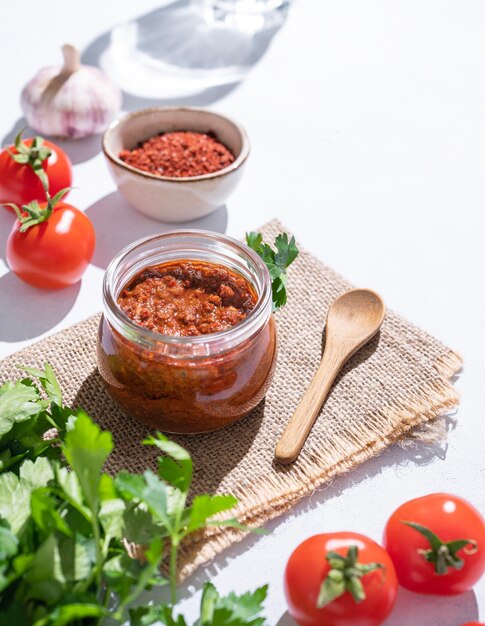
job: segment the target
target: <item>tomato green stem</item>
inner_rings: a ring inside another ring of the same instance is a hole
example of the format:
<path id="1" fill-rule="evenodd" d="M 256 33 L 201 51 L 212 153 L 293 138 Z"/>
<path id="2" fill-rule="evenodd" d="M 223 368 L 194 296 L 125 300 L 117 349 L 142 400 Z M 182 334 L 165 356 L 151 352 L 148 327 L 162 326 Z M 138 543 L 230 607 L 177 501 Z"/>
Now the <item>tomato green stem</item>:
<path id="1" fill-rule="evenodd" d="M 40 180 L 45 191 L 48 191 L 49 184 L 48 177 L 44 168 L 44 162 L 51 156 L 52 152 L 49 148 L 44 145 L 44 139 L 38 136 L 34 137 L 30 146 L 29 146 L 22 141 L 22 137 L 23 129 L 17 135 L 14 142 L 16 153 L 8 151 L 12 159 L 17 163 L 29 166 Z"/>
<path id="2" fill-rule="evenodd" d="M 330 566 L 330 570 L 321 585 L 317 601 L 317 608 L 323 608 L 334 600 L 348 592 L 350 593 L 357 604 L 366 599 L 365 591 L 361 579 L 367 574 L 378 569 L 384 569 L 383 565 L 379 563 L 369 563 L 363 564 L 358 562 L 358 547 L 354 545 L 349 547 L 346 557 L 340 554 L 332 551 L 327 553 L 325 557 Z"/>
<path id="3" fill-rule="evenodd" d="M 435 572 L 439 575 L 445 575 L 450 567 L 459 570 L 463 568 L 464 564 L 464 560 L 457 555 L 458 551 L 463 549 L 467 554 L 471 554 L 477 551 L 477 544 L 475 540 L 471 539 L 459 539 L 446 542 L 442 541 L 434 532 L 425 526 L 411 521 L 402 521 L 402 523 L 414 529 L 426 538 L 429 542 L 431 548 L 418 550 L 418 552 L 427 561 L 434 565 Z"/>
<path id="4" fill-rule="evenodd" d="M 46 221 L 49 219 L 56 205 L 69 190 L 69 188 L 61 189 L 52 199 L 47 190 L 46 195 L 47 206 L 43 209 L 37 200 L 34 200 L 28 204 L 24 205 L 20 208 L 16 204 L 10 203 L 4 203 L 4 205 L 13 208 L 21 225 L 19 231 L 24 232 L 31 227 Z"/>

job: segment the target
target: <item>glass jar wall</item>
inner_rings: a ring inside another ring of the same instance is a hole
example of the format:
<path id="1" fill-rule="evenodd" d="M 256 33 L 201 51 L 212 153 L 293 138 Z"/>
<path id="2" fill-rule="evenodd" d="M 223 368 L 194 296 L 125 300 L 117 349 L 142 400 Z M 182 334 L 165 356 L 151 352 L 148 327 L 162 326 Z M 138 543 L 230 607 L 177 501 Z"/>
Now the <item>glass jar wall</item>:
<path id="1" fill-rule="evenodd" d="M 168 233 L 136 242 L 120 252 L 107 269 L 103 287 L 104 313 L 100 323 L 98 347 L 98 364 L 100 373 L 109 394 L 125 413 L 154 428 L 171 433 L 198 433 L 217 429 L 232 423 L 247 413 L 263 399 L 271 381 L 276 359 L 276 332 L 272 312 L 271 281 L 267 268 L 259 257 L 245 245 L 231 238 L 215 233 L 188 230 Z M 177 260 L 191 260 L 217 264 L 237 273 L 250 283 L 257 297 L 253 310 L 238 324 L 226 330 L 206 335 L 186 336 L 163 335 L 137 324 L 124 313 L 117 303 L 118 294 L 142 269 Z"/>

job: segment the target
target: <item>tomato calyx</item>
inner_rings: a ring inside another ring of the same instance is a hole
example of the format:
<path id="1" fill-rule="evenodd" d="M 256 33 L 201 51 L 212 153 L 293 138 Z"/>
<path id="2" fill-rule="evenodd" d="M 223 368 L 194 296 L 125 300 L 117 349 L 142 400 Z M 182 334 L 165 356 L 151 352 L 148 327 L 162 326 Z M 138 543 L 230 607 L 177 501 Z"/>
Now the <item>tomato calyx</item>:
<path id="1" fill-rule="evenodd" d="M 327 575 L 320 588 L 317 603 L 317 608 L 322 608 L 345 593 L 349 592 L 357 604 L 366 599 L 365 591 L 361 581 L 362 577 L 371 572 L 378 569 L 385 569 L 381 563 L 369 563 L 363 564 L 358 562 L 358 548 L 355 544 L 349 547 L 346 557 L 340 554 L 332 551 L 328 552 L 325 557 L 330 566 L 330 570 Z"/>
<path id="2" fill-rule="evenodd" d="M 470 539 L 459 539 L 447 542 L 443 542 L 432 530 L 420 524 L 409 521 L 401 522 L 414 529 L 426 538 L 429 542 L 431 547 L 427 549 L 421 549 L 417 552 L 422 555 L 424 559 L 434 565 L 435 572 L 439 575 L 445 575 L 450 567 L 458 570 L 462 569 L 465 563 L 456 553 L 463 548 L 466 554 L 474 554 L 478 549 L 476 540 Z"/>
<path id="3" fill-rule="evenodd" d="M 24 143 L 22 139 L 22 130 L 15 136 L 14 145 L 17 152 L 14 153 L 7 149 L 12 159 L 17 163 L 30 166 L 35 174 L 38 176 L 45 190 L 48 190 L 48 178 L 43 166 L 43 164 L 51 155 L 53 151 L 44 145 L 44 139 L 39 136 L 34 137 L 30 146 Z"/>
<path id="4" fill-rule="evenodd" d="M 70 189 L 66 188 L 61 190 L 52 198 L 46 190 L 46 198 L 47 206 L 43 209 L 37 200 L 34 200 L 28 204 L 24 205 L 20 208 L 16 204 L 10 203 L 4 203 L 4 206 L 9 206 L 14 210 L 21 225 L 20 228 L 20 232 L 24 232 L 33 226 L 37 225 L 48 220 L 52 214 L 57 203 L 67 194 Z"/>

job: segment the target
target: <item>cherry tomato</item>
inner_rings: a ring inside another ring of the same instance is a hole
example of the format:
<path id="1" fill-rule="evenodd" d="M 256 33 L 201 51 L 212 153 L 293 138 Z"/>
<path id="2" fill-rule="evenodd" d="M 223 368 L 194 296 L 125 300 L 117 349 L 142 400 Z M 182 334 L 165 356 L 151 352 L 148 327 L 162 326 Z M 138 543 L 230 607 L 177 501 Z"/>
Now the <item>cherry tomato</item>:
<path id="1" fill-rule="evenodd" d="M 382 623 L 390 612 L 395 602 L 398 584 L 393 564 L 388 554 L 376 543 L 363 535 L 347 532 L 321 534 L 311 537 L 298 546 L 289 558 L 285 571 L 284 584 L 286 598 L 290 615 L 301 626 L 375 626 Z M 340 580 L 343 569 L 348 575 L 363 568 L 361 575 L 346 578 L 351 588 L 355 587 L 356 596 Z M 324 606 L 318 608 L 319 599 Z M 334 578 L 339 579 L 335 588 Z M 356 557 L 357 561 L 352 558 L 352 551 Z"/>
<path id="2" fill-rule="evenodd" d="M 485 623 L 477 622 L 470 622 L 466 623 L 461 625 L 462 626 L 485 626 Z"/>
<path id="3" fill-rule="evenodd" d="M 7 241 L 7 261 L 12 271 L 24 281 L 36 287 L 47 289 L 59 289 L 75 283 L 82 277 L 93 255 L 95 243 L 95 233 L 92 223 L 85 214 L 69 204 L 59 202 L 48 219 L 21 232 L 19 219 L 14 225 Z M 45 209 L 48 203 L 40 203 L 41 209 Z"/>
<path id="4" fill-rule="evenodd" d="M 30 164 L 17 163 L 8 152 L 19 154 L 18 149 L 13 145 L 0 152 L 0 203 L 13 203 L 21 206 L 33 200 L 44 201 L 46 197 L 41 180 Z M 52 154 L 46 159 L 42 161 L 42 167 L 47 175 L 49 184 L 48 189 L 52 197 L 62 189 L 72 186 L 72 168 L 69 158 L 62 149 L 49 141 L 43 139 L 41 148 L 48 148 Z M 22 141 L 28 148 L 32 148 L 33 138 Z"/>
<path id="5" fill-rule="evenodd" d="M 479 580 L 485 570 L 485 521 L 477 510 L 465 500 L 459 497 L 444 493 L 436 493 L 408 501 L 397 509 L 388 520 L 384 534 L 384 544 L 394 563 L 400 584 L 410 590 L 423 593 L 440 594 L 455 594 L 467 591 Z M 409 522 L 419 526 L 410 526 Z"/>

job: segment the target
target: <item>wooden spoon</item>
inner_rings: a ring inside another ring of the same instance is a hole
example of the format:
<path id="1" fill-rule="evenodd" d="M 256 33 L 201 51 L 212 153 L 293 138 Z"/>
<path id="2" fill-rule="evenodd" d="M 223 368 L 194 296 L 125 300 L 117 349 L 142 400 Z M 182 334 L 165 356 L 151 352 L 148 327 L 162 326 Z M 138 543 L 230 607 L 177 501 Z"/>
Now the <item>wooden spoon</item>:
<path id="1" fill-rule="evenodd" d="M 379 295 L 372 291 L 363 289 L 354 289 L 345 293 L 334 301 L 329 310 L 327 317 L 325 350 L 319 367 L 276 447 L 275 456 L 280 463 L 287 464 L 296 460 L 336 377 L 345 362 L 377 333 L 385 316 L 385 306 Z"/>

